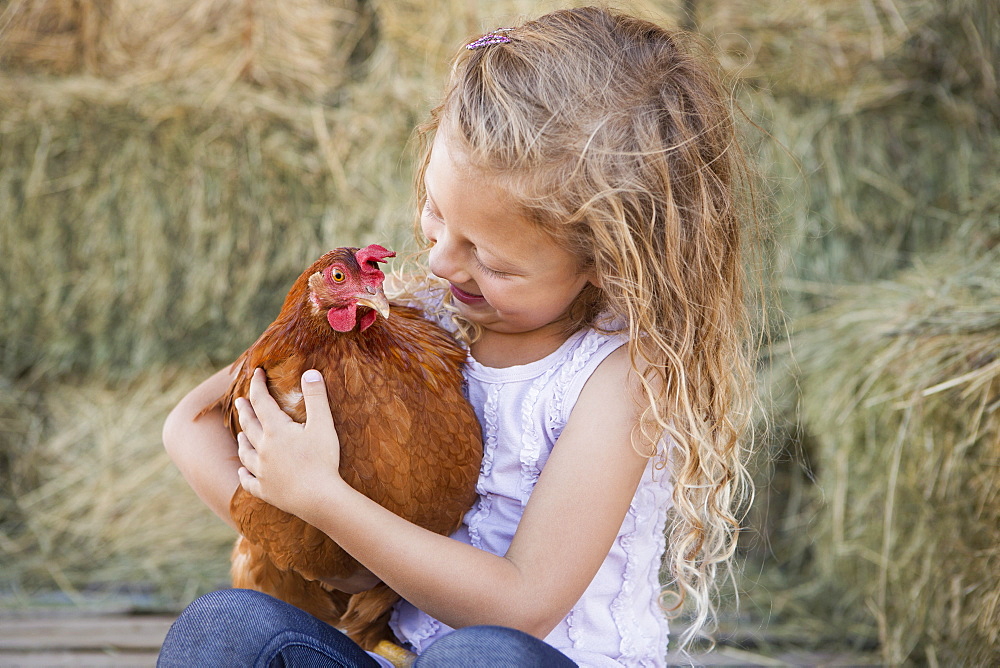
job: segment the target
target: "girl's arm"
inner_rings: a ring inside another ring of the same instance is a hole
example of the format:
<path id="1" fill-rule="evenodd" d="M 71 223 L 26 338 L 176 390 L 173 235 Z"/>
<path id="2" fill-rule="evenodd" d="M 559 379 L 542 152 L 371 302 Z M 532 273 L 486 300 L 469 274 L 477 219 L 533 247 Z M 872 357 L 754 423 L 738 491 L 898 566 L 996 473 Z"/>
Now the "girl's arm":
<path id="1" fill-rule="evenodd" d="M 639 396 L 625 347 L 608 356 L 588 381 L 536 485 L 506 556 L 497 556 L 413 525 L 353 490 L 336 473 L 339 463 L 339 445 L 322 382 L 303 382 L 308 418 L 304 426 L 287 419 L 268 394 L 260 371 L 251 386 L 250 402 L 241 402 L 240 476 L 245 489 L 322 529 L 376 575 L 413 604 L 448 625 L 499 624 L 544 637 L 559 623 L 586 589 L 606 557 L 618 533 L 648 461 L 631 447 L 631 435 L 641 411 L 631 396 Z"/>
<path id="2" fill-rule="evenodd" d="M 226 392 L 233 378 L 233 371 L 229 366 L 214 374 L 188 393 L 169 414 L 165 422 L 162 435 L 165 449 L 185 479 L 204 503 L 225 522 L 236 529 L 229 510 L 230 501 L 240 483 L 237 473 L 240 463 L 237 454 L 237 445 L 223 419 L 221 409 L 216 408 L 200 417 L 196 417 L 202 409 L 214 402 Z"/>

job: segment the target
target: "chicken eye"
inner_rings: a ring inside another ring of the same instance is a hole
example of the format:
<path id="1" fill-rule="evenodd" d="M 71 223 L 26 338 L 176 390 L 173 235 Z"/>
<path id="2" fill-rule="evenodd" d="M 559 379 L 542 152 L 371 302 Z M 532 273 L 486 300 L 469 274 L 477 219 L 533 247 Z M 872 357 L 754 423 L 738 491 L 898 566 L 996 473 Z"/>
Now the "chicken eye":
<path id="1" fill-rule="evenodd" d="M 331 277 L 334 282 L 339 283 L 344 281 L 346 277 L 342 271 L 338 270 L 333 270 L 331 273 Z"/>

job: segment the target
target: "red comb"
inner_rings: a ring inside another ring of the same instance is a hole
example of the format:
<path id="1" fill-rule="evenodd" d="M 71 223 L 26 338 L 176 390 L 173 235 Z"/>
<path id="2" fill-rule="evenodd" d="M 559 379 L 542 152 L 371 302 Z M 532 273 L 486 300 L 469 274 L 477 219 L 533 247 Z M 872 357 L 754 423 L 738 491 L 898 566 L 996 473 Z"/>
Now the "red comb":
<path id="1" fill-rule="evenodd" d="M 395 257 L 396 253 L 376 244 L 372 244 L 364 248 L 360 249 L 355 253 L 355 257 L 360 266 L 364 269 L 372 268 L 366 263 L 375 262 L 385 262 L 387 258 Z"/>
<path id="2" fill-rule="evenodd" d="M 385 275 L 378 267 L 377 262 L 386 262 L 386 258 L 394 257 L 396 253 L 376 244 L 372 244 L 355 252 L 355 257 L 360 267 L 362 275 L 368 278 L 366 280 L 373 280 L 380 284 L 384 281 Z"/>

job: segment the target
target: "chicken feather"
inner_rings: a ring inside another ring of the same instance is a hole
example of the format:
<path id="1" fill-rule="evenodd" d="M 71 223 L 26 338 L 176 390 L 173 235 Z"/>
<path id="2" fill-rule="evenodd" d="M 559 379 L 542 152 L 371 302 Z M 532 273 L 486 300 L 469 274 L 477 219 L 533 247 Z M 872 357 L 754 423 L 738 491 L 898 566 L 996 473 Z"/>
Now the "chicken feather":
<path id="1" fill-rule="evenodd" d="M 300 385 L 301 374 L 312 367 L 323 373 L 341 446 L 340 474 L 348 484 L 401 517 L 445 536 L 456 530 L 473 502 L 482 453 L 481 429 L 463 391 L 462 369 L 467 353 L 443 330 L 426 319 L 417 309 L 397 304 L 389 304 L 389 317 L 372 317 L 371 302 L 385 299 L 377 263 L 394 254 L 375 244 L 364 249 L 342 248 L 330 251 L 310 266 L 294 283 L 276 320 L 234 364 L 236 375 L 226 394 L 208 409 L 219 406 L 234 437 L 240 430 L 233 401 L 247 396 L 253 369 L 263 366 L 271 395 L 294 421 L 306 421 Z M 258 589 L 295 605 L 346 632 L 366 650 L 392 635 L 387 625 L 389 612 L 399 595 L 381 583 L 367 591 L 352 595 L 329 588 L 319 578 L 348 578 L 364 568 L 320 530 L 256 498 L 239 487 L 231 501 L 231 513 L 241 532 L 232 555 L 233 586 Z"/>

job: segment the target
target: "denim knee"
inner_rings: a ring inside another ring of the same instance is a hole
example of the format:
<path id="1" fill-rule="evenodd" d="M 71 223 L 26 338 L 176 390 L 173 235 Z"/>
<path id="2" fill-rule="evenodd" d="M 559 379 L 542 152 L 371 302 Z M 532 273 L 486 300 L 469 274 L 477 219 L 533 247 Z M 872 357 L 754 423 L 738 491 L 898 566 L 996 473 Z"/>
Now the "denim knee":
<path id="1" fill-rule="evenodd" d="M 214 636 L 220 633 L 233 633 L 242 634 L 246 629 L 249 617 L 254 618 L 255 625 L 280 616 L 269 614 L 278 602 L 271 597 L 256 591 L 244 589 L 225 589 L 206 594 L 193 601 L 180 615 L 171 629 L 185 632 L 189 637 Z"/>
<path id="2" fill-rule="evenodd" d="M 213 592 L 200 597 L 183 611 L 169 631 L 163 643 L 157 665 L 163 668 L 175 666 L 203 666 L 245 668 L 251 666 L 277 666 L 300 665 L 351 667 L 374 666 L 372 659 L 340 632 L 297 608 L 260 592 L 242 589 L 230 589 Z"/>
<path id="3" fill-rule="evenodd" d="M 448 668 L 474 665 L 478 668 L 526 668 L 573 667 L 577 665 L 560 652 L 543 641 L 518 630 L 495 626 L 474 626 L 459 629 L 434 642 L 420 656 L 415 664 L 416 668 Z"/>

